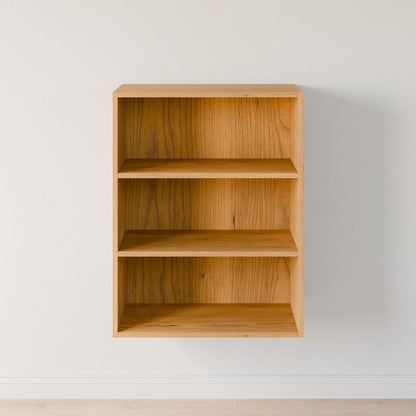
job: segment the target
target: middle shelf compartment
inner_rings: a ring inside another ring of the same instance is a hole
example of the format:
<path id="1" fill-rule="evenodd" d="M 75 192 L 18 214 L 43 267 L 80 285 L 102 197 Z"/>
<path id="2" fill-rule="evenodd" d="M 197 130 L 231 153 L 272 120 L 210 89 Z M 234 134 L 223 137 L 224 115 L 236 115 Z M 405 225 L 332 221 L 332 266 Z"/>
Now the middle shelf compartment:
<path id="1" fill-rule="evenodd" d="M 126 230 L 158 230 L 162 231 L 185 230 L 285 230 L 291 229 L 292 213 L 294 206 L 292 199 L 296 196 L 294 179 L 119 179 L 118 192 L 119 229 L 121 238 Z"/>
<path id="2" fill-rule="evenodd" d="M 297 179 L 246 178 L 208 179 L 163 178 L 165 179 L 119 179 L 118 216 L 118 226 L 119 236 L 117 253 L 119 257 L 200 257 L 207 256 L 230 257 L 234 256 L 243 257 L 297 257 L 298 253 L 294 237 L 293 210 Z"/>

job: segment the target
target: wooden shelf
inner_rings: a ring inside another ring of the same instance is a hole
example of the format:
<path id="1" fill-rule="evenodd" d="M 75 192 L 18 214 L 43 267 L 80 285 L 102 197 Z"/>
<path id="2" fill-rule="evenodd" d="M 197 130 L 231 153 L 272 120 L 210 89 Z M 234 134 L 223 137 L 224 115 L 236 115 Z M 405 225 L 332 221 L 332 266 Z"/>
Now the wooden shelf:
<path id="1" fill-rule="evenodd" d="M 298 252 L 291 232 L 287 230 L 275 231 L 232 231 L 226 230 L 214 231 L 126 231 L 117 254 L 121 257 L 190 257 L 209 256 L 228 257 L 232 256 L 247 257 L 268 257 L 272 256 L 293 257 L 297 256 Z"/>
<path id="2" fill-rule="evenodd" d="M 113 335 L 124 337 L 258 336 L 263 337 L 303 336 L 303 92 L 293 85 L 134 85 L 124 84 L 113 92 L 113 274 Z"/>
<path id="3" fill-rule="evenodd" d="M 155 159 L 151 160 L 141 159 L 126 159 L 123 164 L 118 174 L 118 178 L 297 178 L 298 174 L 291 160 L 289 159 Z"/>
<path id="4" fill-rule="evenodd" d="M 118 336 L 133 337 L 258 337 L 295 337 L 299 335 L 290 304 L 280 303 L 282 304 L 127 304 L 121 319 Z"/>

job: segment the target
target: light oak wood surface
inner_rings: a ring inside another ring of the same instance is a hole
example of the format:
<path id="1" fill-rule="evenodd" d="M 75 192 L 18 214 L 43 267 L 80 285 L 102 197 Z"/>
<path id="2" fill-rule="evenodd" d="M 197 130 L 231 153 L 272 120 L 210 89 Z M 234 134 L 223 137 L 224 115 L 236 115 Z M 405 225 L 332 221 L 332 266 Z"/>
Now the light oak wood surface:
<path id="1" fill-rule="evenodd" d="M 304 178 L 303 155 L 303 93 L 300 91 L 298 99 L 292 102 L 291 117 L 291 157 L 294 164 L 299 173 L 298 180 L 291 181 L 290 198 L 290 228 L 293 234 L 298 250 L 298 257 L 291 259 L 291 304 L 297 326 L 299 332 L 299 336 L 303 336 L 303 302 L 303 211 L 303 190 Z"/>
<path id="2" fill-rule="evenodd" d="M 126 231 L 118 252 L 119 257 L 197 257 L 208 256 L 227 257 L 232 256 L 247 257 L 268 257 L 272 256 L 289 257 L 297 256 L 298 252 L 290 230 L 268 231 L 231 231 L 227 230 L 203 231 L 190 230 L 186 231 L 134 231 Z"/>
<path id="3" fill-rule="evenodd" d="M 115 173 L 118 171 L 118 167 L 124 159 L 122 147 L 119 138 L 119 133 L 123 128 L 118 124 L 123 125 L 123 116 L 120 107 L 119 101 L 115 94 L 113 96 L 113 184 L 112 182 L 113 190 L 113 254 L 113 335 L 115 335 L 120 322 L 122 313 L 124 309 L 125 303 L 122 295 L 123 291 L 120 282 L 122 280 L 123 272 L 118 262 L 117 249 L 121 241 L 121 238 L 124 233 L 124 229 L 119 218 L 119 205 L 121 207 L 122 201 L 119 201 L 118 195 L 119 195 L 118 179 Z"/>
<path id="4" fill-rule="evenodd" d="M 297 178 L 298 176 L 296 169 L 290 159 L 181 159 L 126 159 L 119 171 L 118 178 L 135 178 L 139 179 L 144 178 Z"/>
<path id="5" fill-rule="evenodd" d="M 116 97 L 297 97 L 301 91 L 296 85 L 290 84 L 197 84 L 123 84 L 113 92 Z"/>
<path id="6" fill-rule="evenodd" d="M 290 303 L 290 259 L 281 257 L 155 257 L 143 257 L 132 258 L 126 257 L 119 260 L 124 268 L 125 295 L 127 303 L 232 303 Z"/>
<path id="7" fill-rule="evenodd" d="M 416 412 L 416 400 L 323 400 L 317 399 L 311 400 L 183 400 L 174 400 L 0 400 L 0 416 L 138 416 L 277 416 L 414 416 Z"/>
<path id="8" fill-rule="evenodd" d="M 283 337 L 298 336 L 297 328 L 290 305 L 283 304 L 127 304 L 121 319 L 119 336 L 154 337 L 249 337 Z"/>

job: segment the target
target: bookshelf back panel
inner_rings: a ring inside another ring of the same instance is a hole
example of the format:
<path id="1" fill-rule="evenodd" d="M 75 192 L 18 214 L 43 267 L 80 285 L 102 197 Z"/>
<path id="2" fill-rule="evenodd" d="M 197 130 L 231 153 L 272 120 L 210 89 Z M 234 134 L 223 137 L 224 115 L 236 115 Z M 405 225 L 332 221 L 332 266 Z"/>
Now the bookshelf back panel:
<path id="1" fill-rule="evenodd" d="M 134 159 L 156 159 L 241 158 L 291 158 L 291 117 L 295 98 L 250 98 L 120 98 L 119 135 L 124 145 L 123 157 Z"/>
<path id="2" fill-rule="evenodd" d="M 288 303 L 290 299 L 290 259 L 275 257 L 266 258 L 214 257 L 188 257 L 176 258 L 169 257 L 165 258 L 123 258 L 118 261 L 124 263 L 123 272 L 124 286 L 126 290 L 126 303 L 148 304 L 153 303 Z"/>
<path id="3" fill-rule="evenodd" d="M 119 226 L 121 235 L 125 230 L 269 230 L 290 229 L 291 179 L 278 180 L 272 179 L 151 179 L 133 180 L 119 180 L 119 204 L 124 208 L 120 210 Z"/>

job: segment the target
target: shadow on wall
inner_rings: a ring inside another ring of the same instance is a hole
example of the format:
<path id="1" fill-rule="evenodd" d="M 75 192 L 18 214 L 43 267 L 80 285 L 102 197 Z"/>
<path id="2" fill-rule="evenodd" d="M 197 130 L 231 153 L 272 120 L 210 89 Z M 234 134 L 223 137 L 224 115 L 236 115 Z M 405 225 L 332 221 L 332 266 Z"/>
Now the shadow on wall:
<path id="1" fill-rule="evenodd" d="M 304 225 L 305 333 L 303 339 L 289 338 L 251 339 L 201 339 L 183 343 L 183 352 L 197 365 L 201 365 L 213 372 L 219 369 L 226 374 L 235 373 L 236 366 L 247 374 L 267 374 L 275 372 L 333 372 L 337 367 L 360 372 L 365 363 L 371 360 L 371 351 L 390 334 L 389 329 L 397 325 L 397 317 L 394 313 L 392 294 L 398 277 L 392 269 L 392 203 L 390 150 L 396 142 L 387 103 L 332 94 L 301 86 L 304 91 L 304 148 L 305 196 Z"/>
<path id="2" fill-rule="evenodd" d="M 328 318 L 345 321 L 354 321 L 360 324 L 384 325 L 388 323 L 390 305 L 389 292 L 394 284 L 389 264 L 389 254 L 391 250 L 391 235 L 389 177 L 389 146 L 393 145 L 394 135 L 389 130 L 389 115 L 386 111 L 385 103 L 369 103 L 329 94 L 309 88 L 303 88 L 305 97 L 304 120 L 305 216 L 304 220 L 305 236 L 305 328 L 309 317 L 322 319 L 324 315 Z"/>

